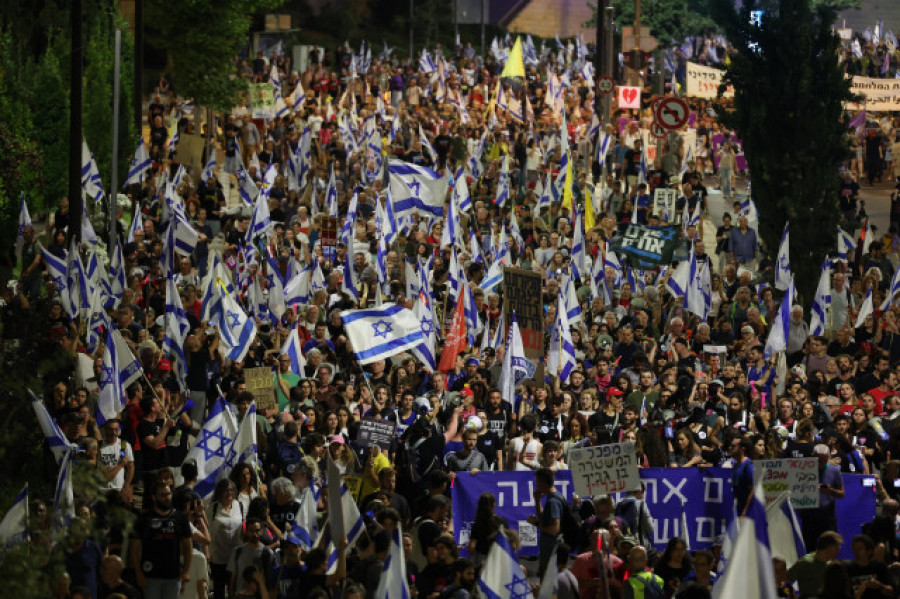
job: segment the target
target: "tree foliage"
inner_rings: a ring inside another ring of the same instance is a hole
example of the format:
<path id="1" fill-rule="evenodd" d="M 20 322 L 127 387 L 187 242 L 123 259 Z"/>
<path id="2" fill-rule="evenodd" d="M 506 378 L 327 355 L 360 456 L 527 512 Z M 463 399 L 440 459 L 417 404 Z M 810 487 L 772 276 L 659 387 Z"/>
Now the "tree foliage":
<path id="1" fill-rule="evenodd" d="M 146 4 L 147 43 L 167 53 L 173 86 L 181 96 L 194 98 L 197 104 L 224 110 L 232 109 L 240 92 L 246 89 L 246 80 L 237 77 L 233 61 L 239 50 L 247 44 L 251 24 L 256 13 L 277 8 L 285 0 L 224 0 L 214 3 L 203 0 L 159 0 Z"/>
<path id="2" fill-rule="evenodd" d="M 665 46 L 672 42 L 681 42 L 687 37 L 717 31 L 718 27 L 714 20 L 709 17 L 709 8 L 710 0 L 642 0 L 641 23 L 642 27 L 649 27 L 651 34 Z M 635 14 L 634 0 L 613 0 L 616 22 L 619 28 L 626 26 L 633 26 Z M 594 27 L 597 21 L 597 3 L 589 3 L 595 16 L 584 25 L 587 27 Z"/>
<path id="3" fill-rule="evenodd" d="M 757 8 L 752 2 L 736 12 L 732 0 L 716 0 L 715 8 L 729 40 L 736 50 L 725 73 L 725 82 L 735 86 L 734 109 L 720 115 L 726 126 L 733 128 L 742 140 L 752 179 L 752 196 L 759 208 L 759 234 L 772 256 L 777 250 L 785 222 L 790 221 L 790 256 L 798 290 L 807 299 L 812 297 L 824 258 L 835 245 L 835 232 L 838 220 L 838 167 L 848 154 L 843 118 L 843 103 L 853 97 L 837 62 L 838 39 L 831 30 L 835 12 L 828 6 L 813 8 L 812 0 L 777 0 L 765 5 L 766 12 L 759 27 L 750 24 L 749 10 Z"/>

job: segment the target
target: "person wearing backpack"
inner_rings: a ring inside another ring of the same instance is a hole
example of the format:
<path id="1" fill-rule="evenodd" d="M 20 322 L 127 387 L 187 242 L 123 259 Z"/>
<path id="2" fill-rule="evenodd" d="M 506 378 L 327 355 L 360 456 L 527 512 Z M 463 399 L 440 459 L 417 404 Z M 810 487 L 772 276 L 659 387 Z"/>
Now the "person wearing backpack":
<path id="1" fill-rule="evenodd" d="M 664 582 L 662 578 L 652 572 L 647 566 L 647 550 L 642 546 L 635 546 L 629 551 L 627 563 L 627 574 L 624 584 L 624 599 L 665 599 L 666 595 L 663 586 Z"/>
<path id="2" fill-rule="evenodd" d="M 653 521 L 646 503 L 643 499 L 645 487 L 642 481 L 640 489 L 628 493 L 616 506 L 615 515 L 623 520 L 624 526 L 623 532 L 627 535 L 634 535 L 640 544 L 647 546 L 652 546 Z"/>
<path id="3" fill-rule="evenodd" d="M 535 482 L 534 499 L 536 514 L 529 517 L 528 521 L 539 528 L 538 542 L 539 548 L 539 572 L 538 576 L 542 579 L 552 553 L 562 530 L 561 523 L 564 513 L 569 508 L 562 496 L 554 490 L 554 472 L 550 468 L 542 467 L 535 472 Z M 542 506 L 541 499 L 546 497 L 546 503 Z"/>

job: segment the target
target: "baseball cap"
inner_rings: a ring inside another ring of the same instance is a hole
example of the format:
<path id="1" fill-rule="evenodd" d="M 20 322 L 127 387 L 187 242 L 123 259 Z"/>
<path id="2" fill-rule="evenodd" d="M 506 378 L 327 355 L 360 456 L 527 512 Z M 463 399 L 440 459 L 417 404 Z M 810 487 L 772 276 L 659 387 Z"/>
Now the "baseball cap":
<path id="1" fill-rule="evenodd" d="M 301 545 L 301 541 L 296 535 L 292 534 L 289 534 L 284 537 L 284 539 L 286 542 L 296 546 L 300 546 Z"/>
<path id="2" fill-rule="evenodd" d="M 607 390 L 606 392 L 608 396 L 620 396 L 624 395 L 624 392 L 620 389 L 616 387 L 612 386 L 610 386 Z"/>
<path id="3" fill-rule="evenodd" d="M 171 364 L 169 360 L 165 358 L 158 360 L 157 370 L 162 371 L 171 371 Z"/>
<path id="4" fill-rule="evenodd" d="M 472 357 L 466 360 L 465 364 L 468 365 L 476 365 L 476 366 L 480 365 L 479 359 Z"/>
<path id="5" fill-rule="evenodd" d="M 329 438 L 329 444 L 339 444 L 343 445 L 345 442 L 344 437 L 341 435 L 334 435 Z"/>

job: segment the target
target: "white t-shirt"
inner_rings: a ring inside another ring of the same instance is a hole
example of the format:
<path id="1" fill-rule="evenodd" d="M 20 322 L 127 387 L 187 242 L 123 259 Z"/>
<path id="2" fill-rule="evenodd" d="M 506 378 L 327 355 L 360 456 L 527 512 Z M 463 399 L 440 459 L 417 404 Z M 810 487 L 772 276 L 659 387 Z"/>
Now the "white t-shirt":
<path id="1" fill-rule="evenodd" d="M 120 440 L 113 444 L 100 446 L 98 457 L 98 468 L 103 472 L 106 468 L 115 467 L 122 461 L 134 463 L 134 458 L 132 449 L 128 441 Z M 106 490 L 122 490 L 125 478 L 125 469 L 123 466 L 117 473 L 108 483 L 101 483 L 100 488 Z"/>
<path id="2" fill-rule="evenodd" d="M 537 440 L 533 438 L 528 443 L 525 449 L 524 461 L 529 464 L 537 462 L 538 454 L 538 449 L 540 444 Z M 521 437 L 517 437 L 512 440 L 512 450 L 516 458 L 523 448 L 523 440 Z M 525 470 L 529 471 L 533 469 L 521 463 L 518 459 L 515 463 L 515 470 Z"/>
<path id="3" fill-rule="evenodd" d="M 209 582 L 208 575 L 208 567 L 207 560 L 204 554 L 195 548 L 193 549 L 191 563 L 189 571 L 190 580 L 184 587 L 183 592 L 179 595 L 180 599 L 200 599 L 201 596 L 198 591 L 198 583 L 202 581 L 207 581 L 207 587 Z M 206 599 L 205 593 L 202 598 Z"/>

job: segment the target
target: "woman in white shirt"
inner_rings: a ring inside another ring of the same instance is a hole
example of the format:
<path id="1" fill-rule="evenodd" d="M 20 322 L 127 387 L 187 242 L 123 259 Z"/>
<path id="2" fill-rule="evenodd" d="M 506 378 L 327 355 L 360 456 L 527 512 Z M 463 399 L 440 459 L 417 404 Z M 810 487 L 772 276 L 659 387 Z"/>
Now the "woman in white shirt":
<path id="1" fill-rule="evenodd" d="M 241 505 L 241 513 L 245 514 L 249 511 L 250 502 L 261 494 L 257 474 L 249 464 L 242 462 L 235 466 L 230 476 L 236 487 L 236 499 Z M 262 489 L 262 495 L 265 495 L 264 484 Z"/>
<path id="2" fill-rule="evenodd" d="M 542 452 L 542 445 L 534 436 L 534 432 L 537 422 L 536 417 L 532 414 L 527 414 L 521 419 L 520 426 L 522 431 L 522 435 L 513 439 L 510 446 L 510 463 L 516 464 L 514 470 L 535 470 L 541 466 L 538 457 Z"/>
<path id="3" fill-rule="evenodd" d="M 243 505 L 236 499 L 237 491 L 235 484 L 229 479 L 222 479 L 216 485 L 211 504 L 208 509 L 208 520 L 210 524 L 211 543 L 209 548 L 210 564 L 212 575 L 214 599 L 225 599 L 225 590 L 229 581 L 229 575 L 227 569 L 228 560 L 233 550 L 241 543 L 240 532 L 243 521 Z"/>

